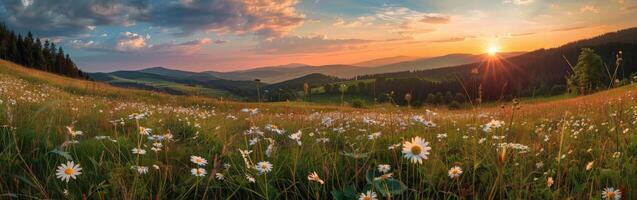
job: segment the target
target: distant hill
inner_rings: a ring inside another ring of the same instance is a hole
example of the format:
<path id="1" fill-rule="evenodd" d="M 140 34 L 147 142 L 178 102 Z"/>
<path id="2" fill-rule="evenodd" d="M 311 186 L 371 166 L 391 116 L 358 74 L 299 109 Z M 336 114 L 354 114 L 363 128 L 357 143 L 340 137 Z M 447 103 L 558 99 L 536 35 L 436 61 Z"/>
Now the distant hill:
<path id="1" fill-rule="evenodd" d="M 482 54 L 478 55 L 470 54 L 450 54 L 447 55 L 436 57 L 419 59 L 413 60 L 390 64 L 373 68 L 368 70 L 366 74 L 372 74 L 394 72 L 402 71 L 419 70 L 424 70 L 440 68 L 472 63 L 479 62 L 484 59 L 488 55 Z M 525 52 L 504 52 L 499 54 L 500 57 L 505 58 L 511 57 L 523 54 Z"/>
<path id="2" fill-rule="evenodd" d="M 190 72 L 159 67 L 154 67 L 137 71 L 118 71 L 107 73 L 89 73 L 88 76 L 94 80 L 107 83 L 116 86 L 143 89 L 181 95 L 201 95 L 217 97 L 221 96 L 238 99 L 243 99 L 253 96 L 256 91 L 256 84 L 252 81 L 239 81 L 219 79 L 207 73 L 199 72 Z"/>
<path id="3" fill-rule="evenodd" d="M 264 88 L 271 90 L 282 89 L 299 90 L 303 90 L 304 84 L 307 83 L 310 87 L 323 85 L 323 84 L 336 82 L 344 80 L 337 77 L 324 75 L 324 74 L 315 73 L 313 74 L 305 75 L 305 76 L 297 78 L 270 85 Z"/>
<path id="4" fill-rule="evenodd" d="M 211 71 L 205 72 L 223 79 L 236 80 L 250 80 L 259 79 L 266 83 L 276 83 L 301 77 L 309 74 L 318 73 L 332 76 L 345 77 L 352 77 L 358 75 L 360 69 L 363 68 L 349 65 L 332 65 L 316 66 L 302 65 L 292 66 L 287 65 L 281 66 L 264 67 L 246 70 L 227 72 L 217 72 Z"/>
<path id="5" fill-rule="evenodd" d="M 395 57 L 372 60 L 362 64 L 365 65 L 372 65 L 384 63 L 391 63 L 383 65 L 371 67 L 371 66 L 364 67 L 352 65 L 330 65 L 314 66 L 299 64 L 294 64 L 279 66 L 263 67 L 245 70 L 226 72 L 207 71 L 206 73 L 219 78 L 231 80 L 250 80 L 259 79 L 266 83 L 276 83 L 301 77 L 310 74 L 316 73 L 343 78 L 353 78 L 357 76 L 382 73 L 403 71 L 408 70 L 419 70 L 432 69 L 471 63 L 479 61 L 485 55 L 459 54 L 450 54 L 445 56 L 417 59 L 407 59 L 410 61 L 403 61 L 396 63 L 390 62 L 390 60 L 397 61 L 409 58 L 410 57 Z M 505 57 L 515 56 L 521 54 L 520 52 L 500 54 Z"/>
<path id="6" fill-rule="evenodd" d="M 367 67 L 375 67 L 392 64 L 407 61 L 418 59 L 418 57 L 402 56 L 396 56 L 392 57 L 388 57 L 375 59 L 356 63 L 350 64 L 354 66 Z"/>

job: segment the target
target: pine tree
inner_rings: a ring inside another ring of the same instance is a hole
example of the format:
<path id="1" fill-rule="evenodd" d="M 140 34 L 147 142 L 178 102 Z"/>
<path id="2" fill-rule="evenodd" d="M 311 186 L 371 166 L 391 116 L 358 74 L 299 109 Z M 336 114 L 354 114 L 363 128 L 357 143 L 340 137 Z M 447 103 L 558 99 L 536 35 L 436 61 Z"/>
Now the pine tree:
<path id="1" fill-rule="evenodd" d="M 42 45 L 42 41 L 38 38 L 34 37 L 32 33 L 29 31 L 25 37 L 8 29 L 5 24 L 0 22 L 0 59 L 8 60 L 27 67 L 64 75 L 71 77 L 83 78 L 87 78 L 86 74 L 79 70 L 68 54 L 65 54 L 62 48 L 47 40 Z"/>

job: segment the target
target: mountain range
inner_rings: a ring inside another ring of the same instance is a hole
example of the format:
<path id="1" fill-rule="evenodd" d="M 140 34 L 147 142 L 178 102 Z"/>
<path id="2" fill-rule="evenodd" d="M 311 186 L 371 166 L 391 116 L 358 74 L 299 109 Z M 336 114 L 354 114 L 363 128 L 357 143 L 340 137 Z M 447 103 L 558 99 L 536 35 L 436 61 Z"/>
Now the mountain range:
<path id="1" fill-rule="evenodd" d="M 241 98 L 248 97 L 256 93 L 256 85 L 260 84 L 264 89 L 275 89 L 279 88 L 298 89 L 306 82 L 314 85 L 340 81 L 344 79 L 367 79 L 380 77 L 395 78 L 414 78 L 447 81 L 453 79 L 469 77 L 474 69 L 480 68 L 480 74 L 484 76 L 492 76 L 491 83 L 495 89 L 499 85 L 505 84 L 508 93 L 519 93 L 530 88 L 545 85 L 563 84 L 565 76 L 570 69 L 563 58 L 565 58 L 575 65 L 580 48 L 594 48 L 606 63 L 611 63 L 618 49 L 625 50 L 624 56 L 625 63 L 630 64 L 636 60 L 631 51 L 637 48 L 637 28 L 631 28 L 598 36 L 593 38 L 572 42 L 556 48 L 548 49 L 540 49 L 530 52 L 518 52 L 498 53 L 498 57 L 503 64 L 501 68 L 481 68 L 488 55 L 456 54 L 427 58 L 390 57 L 371 60 L 350 65 L 332 65 L 314 66 L 297 63 L 279 66 L 264 67 L 239 71 L 223 72 L 208 71 L 200 72 L 192 72 L 160 67 L 155 67 L 134 71 L 119 71 L 107 73 L 92 73 L 88 75 L 94 80 L 106 82 L 114 85 L 162 91 L 179 94 L 188 94 L 222 96 Z M 505 87 L 497 91 L 484 91 L 495 97 L 503 94 Z M 627 69 L 627 72 L 635 71 Z M 255 82 L 259 78 L 259 83 Z"/>

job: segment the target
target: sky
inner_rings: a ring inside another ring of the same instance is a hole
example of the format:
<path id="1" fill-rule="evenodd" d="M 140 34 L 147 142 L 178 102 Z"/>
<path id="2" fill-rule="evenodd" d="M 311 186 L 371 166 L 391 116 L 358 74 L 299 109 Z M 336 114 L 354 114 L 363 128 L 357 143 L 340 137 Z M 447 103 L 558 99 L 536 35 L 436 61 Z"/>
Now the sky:
<path id="1" fill-rule="evenodd" d="M 230 71 L 295 63 L 314 65 L 347 64 L 380 58 L 397 56 L 430 57 L 456 53 L 480 54 L 495 46 L 501 52 L 522 51 L 556 47 L 575 40 L 583 39 L 609 32 L 637 26 L 637 0 L 484 0 L 480 1 L 438 0 L 190 0 L 1 0 L 0 5 L 0 18 L 8 27 L 21 33 L 32 32 L 36 36 L 50 40 L 63 47 L 82 70 L 91 72 L 139 69 L 160 66 L 192 71 Z"/>

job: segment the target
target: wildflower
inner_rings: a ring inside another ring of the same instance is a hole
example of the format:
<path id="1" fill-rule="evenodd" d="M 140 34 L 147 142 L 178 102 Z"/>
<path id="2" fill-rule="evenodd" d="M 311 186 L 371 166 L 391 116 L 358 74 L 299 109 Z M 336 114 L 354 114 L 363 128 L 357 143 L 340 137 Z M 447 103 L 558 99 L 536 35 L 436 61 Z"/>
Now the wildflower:
<path id="1" fill-rule="evenodd" d="M 75 137 L 79 135 L 83 135 L 83 132 L 81 131 L 76 131 L 72 129 L 74 128 L 67 126 L 66 127 L 69 134 L 70 135 L 73 137 Z"/>
<path id="2" fill-rule="evenodd" d="M 70 179 L 76 179 L 76 175 L 77 176 L 83 173 L 81 171 L 82 169 L 79 164 L 78 162 L 77 166 L 73 161 L 67 161 L 66 165 L 64 163 L 59 166 L 58 167 L 56 171 L 56 176 L 63 181 L 69 182 Z"/>
<path id="3" fill-rule="evenodd" d="M 621 198 L 621 191 L 615 189 L 611 187 L 609 188 L 605 188 L 602 192 L 602 198 L 606 200 L 620 200 Z"/>
<path id="4" fill-rule="evenodd" d="M 377 132 L 373 133 L 369 135 L 368 134 L 368 139 L 371 140 L 373 140 L 380 137 L 381 136 L 381 132 Z"/>
<path id="5" fill-rule="evenodd" d="M 199 165 L 200 166 L 205 166 L 207 164 L 207 160 L 201 157 L 197 156 L 191 156 L 190 160 L 195 164 Z"/>
<path id="6" fill-rule="evenodd" d="M 552 177 L 548 177 L 547 180 L 547 186 L 550 187 L 554 184 L 554 181 Z"/>
<path id="7" fill-rule="evenodd" d="M 301 130 L 300 130 L 295 133 L 288 136 L 291 139 L 296 141 L 299 146 L 303 145 L 302 144 L 301 139 L 302 134 Z"/>
<path id="8" fill-rule="evenodd" d="M 146 154 L 146 150 L 139 148 L 133 148 L 132 151 L 133 154 L 143 155 Z"/>
<path id="9" fill-rule="evenodd" d="M 592 162 L 588 162 L 586 166 L 586 170 L 589 171 L 592 169 L 594 162 L 595 161 L 590 161 Z"/>
<path id="10" fill-rule="evenodd" d="M 194 176 L 198 177 L 202 177 L 206 175 L 207 173 L 207 171 L 203 168 L 192 168 L 191 170 L 191 174 Z"/>
<path id="11" fill-rule="evenodd" d="M 377 194 L 375 192 L 371 191 L 367 191 L 366 193 L 362 193 L 359 195 L 359 199 L 357 200 L 377 200 Z"/>
<path id="12" fill-rule="evenodd" d="M 612 156 L 614 158 L 619 158 L 621 154 L 621 152 L 614 152 Z"/>
<path id="13" fill-rule="evenodd" d="M 535 164 L 537 169 L 539 169 L 543 167 L 544 165 L 545 164 L 541 161 L 539 162 L 538 162 Z"/>
<path id="14" fill-rule="evenodd" d="M 424 140 L 417 136 L 414 138 L 412 138 L 411 142 L 407 141 L 406 140 L 403 144 L 403 148 L 402 153 L 403 153 L 405 158 L 409 159 L 413 163 L 417 163 L 422 164 L 423 159 L 428 159 L 428 155 L 431 153 L 428 151 L 432 149 L 428 145 L 429 143 L 424 141 Z"/>
<path id="15" fill-rule="evenodd" d="M 256 179 L 250 175 L 246 174 L 246 178 L 249 182 L 254 183 L 256 182 Z"/>
<path id="16" fill-rule="evenodd" d="M 457 178 L 463 173 L 462 169 L 459 166 L 455 166 L 451 168 L 448 172 L 449 177 L 452 178 Z"/>
<path id="17" fill-rule="evenodd" d="M 324 184 L 324 182 L 319 176 L 316 172 L 311 172 L 308 176 L 308 180 L 310 181 L 314 181 L 320 183 L 320 184 Z"/>
<path id="18" fill-rule="evenodd" d="M 387 164 L 379 164 L 378 167 L 378 171 L 382 173 L 386 173 L 390 171 L 391 170 L 391 166 Z"/>
<path id="19" fill-rule="evenodd" d="M 142 175 L 147 173 L 148 171 L 148 167 L 144 166 L 137 166 L 135 167 L 137 172 Z"/>
<path id="20" fill-rule="evenodd" d="M 216 173 L 215 175 L 216 179 L 221 180 L 225 180 L 225 176 L 224 175 L 220 173 Z"/>
<path id="21" fill-rule="evenodd" d="M 255 169 L 260 173 L 267 173 L 271 171 L 273 166 L 270 162 L 266 161 L 261 161 L 256 164 Z"/>
<path id="22" fill-rule="evenodd" d="M 152 129 L 143 127 L 140 126 L 139 129 L 139 133 L 142 135 L 150 135 L 152 131 Z"/>

